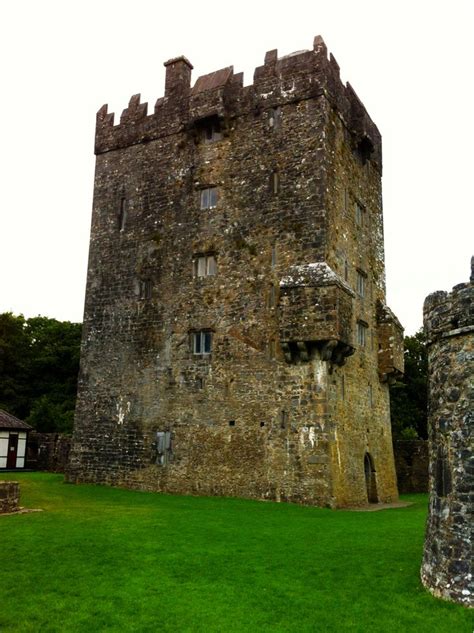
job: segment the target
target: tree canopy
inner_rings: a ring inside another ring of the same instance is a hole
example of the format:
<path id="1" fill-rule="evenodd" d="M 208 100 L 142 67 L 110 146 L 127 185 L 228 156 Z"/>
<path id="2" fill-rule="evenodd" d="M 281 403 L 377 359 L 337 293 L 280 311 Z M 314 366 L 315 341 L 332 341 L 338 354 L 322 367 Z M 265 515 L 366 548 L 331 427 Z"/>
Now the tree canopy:
<path id="1" fill-rule="evenodd" d="M 428 381 L 428 359 L 425 335 L 421 329 L 414 335 L 404 337 L 404 345 L 405 373 L 403 379 L 390 386 L 391 412 L 392 431 L 395 439 L 427 439 L 427 403 Z"/>
<path id="2" fill-rule="evenodd" d="M 57 321 L 51 318 L 41 316 L 25 319 L 22 314 L 17 316 L 10 313 L 2 313 L 0 317 L 0 407 L 29 423 L 40 432 L 71 432 L 72 428 L 76 396 L 80 353 L 81 324 Z"/>

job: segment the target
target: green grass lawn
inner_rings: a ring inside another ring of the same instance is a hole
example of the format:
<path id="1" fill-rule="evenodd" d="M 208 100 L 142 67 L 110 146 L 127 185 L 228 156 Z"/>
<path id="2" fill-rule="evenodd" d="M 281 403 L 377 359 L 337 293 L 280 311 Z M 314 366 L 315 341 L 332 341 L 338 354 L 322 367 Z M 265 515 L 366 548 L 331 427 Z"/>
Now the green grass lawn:
<path id="1" fill-rule="evenodd" d="M 408 498 L 416 503 L 410 507 L 369 513 L 349 512 L 235 499 L 181 497 L 129 491 L 96 486 L 65 485 L 61 476 L 45 473 L 2 474 L 0 478 L 20 480 L 23 507 L 42 508 L 44 512 L 0 517 L 0 632 L 100 631 L 307 632 L 461 632 L 472 633 L 472 614 L 467 609 L 435 599 L 422 588 L 419 577 L 427 498 L 421 494 Z"/>

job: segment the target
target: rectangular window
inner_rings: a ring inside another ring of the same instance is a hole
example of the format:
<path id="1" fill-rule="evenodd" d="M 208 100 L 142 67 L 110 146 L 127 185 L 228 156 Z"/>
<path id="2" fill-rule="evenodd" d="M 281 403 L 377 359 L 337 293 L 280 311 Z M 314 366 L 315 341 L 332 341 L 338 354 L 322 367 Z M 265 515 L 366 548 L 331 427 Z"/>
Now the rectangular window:
<path id="1" fill-rule="evenodd" d="M 216 207 L 218 198 L 217 187 L 210 187 L 201 190 L 200 195 L 200 209 L 211 209 Z"/>
<path id="2" fill-rule="evenodd" d="M 139 285 L 139 291 L 140 299 L 151 299 L 152 297 L 152 282 L 149 278 L 145 280 L 140 280 Z"/>
<path id="3" fill-rule="evenodd" d="M 156 464 L 164 466 L 171 461 L 172 454 L 171 451 L 171 432 L 167 431 L 160 431 L 156 433 L 156 449 L 157 453 L 156 460 Z"/>
<path id="4" fill-rule="evenodd" d="M 359 346 L 364 347 L 366 346 L 367 338 L 367 332 L 368 328 L 366 324 L 358 320 L 357 325 L 357 342 Z"/>
<path id="5" fill-rule="evenodd" d="M 357 277 L 356 281 L 357 287 L 357 291 L 358 295 L 362 298 L 364 298 L 366 294 L 366 278 L 367 276 L 365 272 L 360 270 L 357 270 Z"/>
<path id="6" fill-rule="evenodd" d="M 344 277 L 345 281 L 348 281 L 349 271 L 348 261 L 346 260 L 345 259 L 344 266 Z"/>
<path id="7" fill-rule="evenodd" d="M 201 255 L 195 255 L 193 258 L 193 276 L 198 277 L 215 276 L 217 273 L 217 265 L 216 258 L 214 254 L 205 254 Z"/>
<path id="8" fill-rule="evenodd" d="M 212 345 L 212 332 L 208 330 L 203 330 L 201 331 L 197 331 L 192 333 L 192 348 L 193 354 L 198 355 L 207 355 L 211 353 Z"/>
<path id="9" fill-rule="evenodd" d="M 268 123 L 269 128 L 274 130 L 279 128 L 281 123 L 281 110 L 280 106 L 275 108 L 271 108 L 269 112 L 269 116 Z"/>

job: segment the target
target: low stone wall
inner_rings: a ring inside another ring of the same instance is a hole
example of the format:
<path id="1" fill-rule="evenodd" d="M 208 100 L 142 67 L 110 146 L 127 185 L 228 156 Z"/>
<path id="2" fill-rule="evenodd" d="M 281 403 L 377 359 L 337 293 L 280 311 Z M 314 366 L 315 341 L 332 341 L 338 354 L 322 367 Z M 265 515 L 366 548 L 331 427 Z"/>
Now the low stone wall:
<path id="1" fill-rule="evenodd" d="M 70 436 L 63 435 L 56 433 L 46 433 L 30 432 L 28 437 L 27 460 L 27 467 L 37 470 L 61 473 L 64 473 L 68 462 L 71 442 Z"/>
<path id="2" fill-rule="evenodd" d="M 428 440 L 393 440 L 395 464 L 399 493 L 403 494 L 418 493 L 424 493 L 428 492 L 429 486 L 429 461 Z"/>
<path id="3" fill-rule="evenodd" d="M 15 512 L 19 510 L 20 487 L 18 482 L 12 481 L 0 481 L 0 514 Z"/>

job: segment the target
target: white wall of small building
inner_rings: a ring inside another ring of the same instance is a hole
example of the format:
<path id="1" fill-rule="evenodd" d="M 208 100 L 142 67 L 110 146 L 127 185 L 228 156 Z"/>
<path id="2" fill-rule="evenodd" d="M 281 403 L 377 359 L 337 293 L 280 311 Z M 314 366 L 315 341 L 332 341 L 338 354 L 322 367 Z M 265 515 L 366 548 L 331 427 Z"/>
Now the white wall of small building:
<path id="1" fill-rule="evenodd" d="M 25 464 L 27 433 L 25 432 L 13 431 L 0 430 L 0 469 L 4 469 L 7 468 L 7 461 L 9 441 L 10 434 L 18 435 L 18 442 L 16 462 L 16 468 L 23 468 Z"/>

